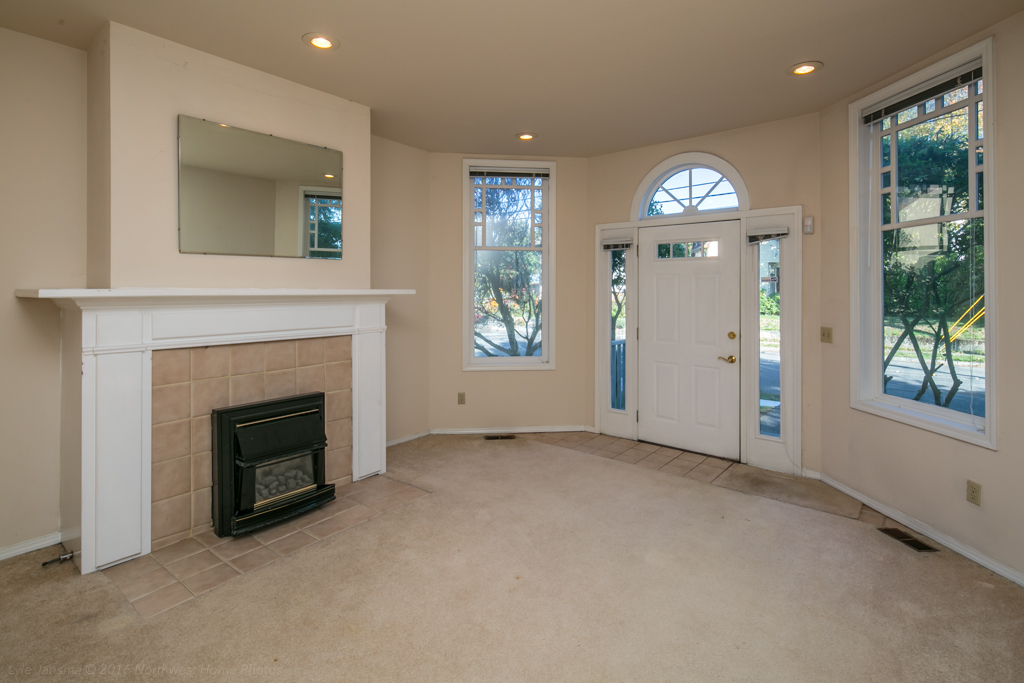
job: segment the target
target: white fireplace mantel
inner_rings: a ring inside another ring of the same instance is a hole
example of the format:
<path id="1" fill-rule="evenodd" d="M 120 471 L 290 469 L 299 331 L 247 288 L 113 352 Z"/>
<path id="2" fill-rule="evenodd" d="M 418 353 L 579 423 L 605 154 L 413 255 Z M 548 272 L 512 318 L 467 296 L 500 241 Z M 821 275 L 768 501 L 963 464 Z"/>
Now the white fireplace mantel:
<path id="1" fill-rule="evenodd" d="M 83 574 L 151 552 L 151 444 L 152 354 L 153 350 L 345 335 L 353 335 L 353 480 L 386 471 L 385 390 L 385 304 L 392 296 L 414 294 L 414 290 L 368 290 L 127 288 L 113 289 L 17 289 L 17 297 L 53 300 L 62 310 L 61 536 Z"/>

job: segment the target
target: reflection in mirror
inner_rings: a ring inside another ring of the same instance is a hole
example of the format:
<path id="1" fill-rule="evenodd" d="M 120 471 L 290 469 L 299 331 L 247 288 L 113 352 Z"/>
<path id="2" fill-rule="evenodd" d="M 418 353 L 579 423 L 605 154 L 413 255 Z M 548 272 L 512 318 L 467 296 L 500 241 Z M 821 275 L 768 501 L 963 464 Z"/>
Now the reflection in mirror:
<path id="1" fill-rule="evenodd" d="M 341 152 L 186 116 L 179 116 L 179 250 L 183 253 L 195 253 L 333 259 L 342 259 L 342 183 L 343 161 Z"/>

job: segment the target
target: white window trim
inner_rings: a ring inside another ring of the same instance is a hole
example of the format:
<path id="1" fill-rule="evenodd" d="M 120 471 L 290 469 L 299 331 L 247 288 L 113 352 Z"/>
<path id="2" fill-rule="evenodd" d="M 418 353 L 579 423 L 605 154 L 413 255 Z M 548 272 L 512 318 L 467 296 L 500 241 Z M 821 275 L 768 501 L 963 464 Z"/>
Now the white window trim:
<path id="1" fill-rule="evenodd" d="M 851 404 L 852 408 L 990 449 L 996 450 L 997 381 L 996 350 L 998 324 L 995 251 L 996 227 L 996 184 L 991 175 L 997 153 L 996 94 L 992 39 L 989 38 L 851 104 L 849 109 L 850 245 Z M 985 226 L 986 385 L 984 431 L 975 426 L 979 419 L 948 409 L 883 394 L 881 388 L 881 351 L 877 341 L 882 299 L 880 274 L 877 269 L 877 247 L 872 250 L 872 232 L 870 228 L 870 183 L 864 169 L 870 163 L 867 146 L 863 141 L 869 135 L 862 121 L 862 114 L 909 91 L 918 90 L 928 83 L 981 57 L 985 90 Z"/>
<path id="2" fill-rule="evenodd" d="M 700 211 L 700 215 L 707 215 L 740 211 L 746 211 L 750 209 L 749 193 L 743 180 L 736 168 L 720 157 L 702 152 L 687 152 L 672 156 L 659 164 L 646 175 L 638 187 L 632 203 L 630 215 L 635 220 L 651 220 L 666 217 L 664 216 L 646 216 L 646 210 L 655 191 L 670 177 L 681 170 L 698 166 L 710 168 L 722 174 L 732 185 L 737 195 L 738 207 L 732 208 L 704 210 Z M 677 217 L 682 214 L 671 214 Z"/>
<path id="3" fill-rule="evenodd" d="M 484 159 L 463 159 L 463 371 L 537 370 L 554 370 L 556 341 L 555 287 L 556 255 L 556 162 L 548 161 Z M 543 332 L 542 355 L 538 357 L 476 357 L 474 351 L 474 278 L 475 274 L 473 220 L 473 187 L 469 177 L 470 167 L 546 170 L 549 174 L 548 185 L 548 195 L 545 199 L 548 215 L 548 224 L 542 239 L 543 261 Z"/>

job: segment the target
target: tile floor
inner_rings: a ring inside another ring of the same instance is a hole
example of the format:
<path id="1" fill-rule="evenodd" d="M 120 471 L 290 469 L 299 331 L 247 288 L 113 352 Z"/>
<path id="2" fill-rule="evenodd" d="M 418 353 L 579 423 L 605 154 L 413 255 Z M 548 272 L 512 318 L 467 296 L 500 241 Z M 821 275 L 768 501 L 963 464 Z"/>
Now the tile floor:
<path id="1" fill-rule="evenodd" d="M 602 457 L 662 471 L 672 475 L 685 477 L 709 484 L 735 463 L 731 461 L 636 441 L 586 432 L 517 433 L 518 438 L 526 438 Z M 916 533 L 867 506 L 862 506 L 859 521 L 878 527 L 895 527 L 912 534 Z"/>
<path id="2" fill-rule="evenodd" d="M 428 492 L 382 476 L 375 476 L 337 488 L 335 500 L 303 515 L 250 534 L 229 538 L 219 538 L 211 531 L 178 542 L 136 559 L 102 571 L 118 587 L 142 617 L 148 618 L 174 607 L 248 572 L 255 570 L 293 552 L 424 496 Z"/>

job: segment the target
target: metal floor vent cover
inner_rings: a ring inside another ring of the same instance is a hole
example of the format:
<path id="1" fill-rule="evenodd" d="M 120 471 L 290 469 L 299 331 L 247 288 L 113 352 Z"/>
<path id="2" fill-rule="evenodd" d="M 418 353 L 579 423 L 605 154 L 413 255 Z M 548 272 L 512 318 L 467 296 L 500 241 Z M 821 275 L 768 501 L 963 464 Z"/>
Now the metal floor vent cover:
<path id="1" fill-rule="evenodd" d="M 507 440 L 516 439 L 515 435 L 509 434 L 505 434 L 501 435 L 487 435 L 483 438 L 486 440 Z"/>
<path id="2" fill-rule="evenodd" d="M 879 531 L 913 549 L 919 552 L 938 552 L 938 549 L 928 545 L 899 529 L 893 528 L 879 528 Z"/>

